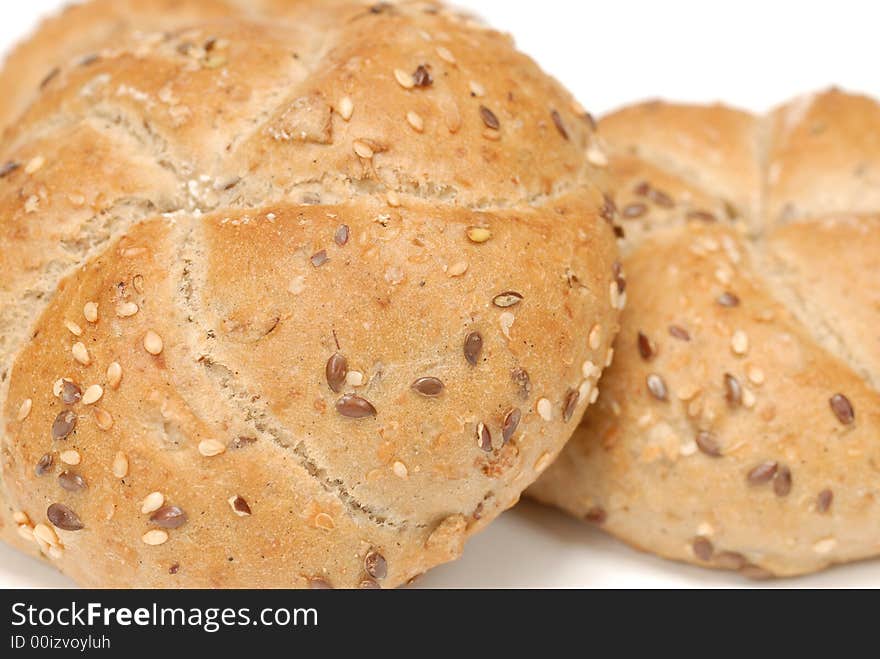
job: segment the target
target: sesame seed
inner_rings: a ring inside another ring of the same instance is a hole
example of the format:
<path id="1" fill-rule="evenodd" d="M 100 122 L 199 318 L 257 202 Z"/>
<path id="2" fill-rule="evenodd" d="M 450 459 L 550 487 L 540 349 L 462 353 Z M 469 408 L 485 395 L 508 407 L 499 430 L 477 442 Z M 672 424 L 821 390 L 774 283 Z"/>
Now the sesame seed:
<path id="1" fill-rule="evenodd" d="M 831 408 L 833 412 L 842 425 L 850 425 L 854 423 L 855 419 L 854 409 L 848 398 L 842 394 L 836 394 L 829 401 Z"/>
<path id="2" fill-rule="evenodd" d="M 245 499 L 239 495 L 236 495 L 231 497 L 227 500 L 230 507 L 235 514 L 240 517 L 246 517 L 252 514 L 251 508 Z"/>
<path id="3" fill-rule="evenodd" d="M 760 464 L 755 467 L 748 472 L 747 477 L 748 482 L 752 485 L 762 485 L 771 481 L 777 473 L 779 466 L 777 462 L 768 461 Z"/>
<path id="4" fill-rule="evenodd" d="M 404 479 L 408 479 L 408 470 L 405 464 L 399 461 L 395 461 L 392 466 L 393 473 L 399 478 Z"/>
<path id="5" fill-rule="evenodd" d="M 813 549 L 816 553 L 821 554 L 827 554 L 831 552 L 835 549 L 837 545 L 837 539 L 830 537 L 821 540 L 817 542 L 813 545 Z"/>
<path id="6" fill-rule="evenodd" d="M 491 231 L 485 227 L 472 226 L 467 229 L 467 236 L 470 241 L 477 244 L 482 244 L 487 242 L 492 237 Z"/>
<path id="7" fill-rule="evenodd" d="M 696 444 L 700 451 L 706 455 L 714 458 L 721 457 L 722 453 L 720 445 L 715 436 L 711 433 L 707 431 L 700 431 L 696 437 Z"/>
<path id="8" fill-rule="evenodd" d="M 522 414 L 519 408 L 512 408 L 505 416 L 502 426 L 502 440 L 504 445 L 508 444 L 515 433 L 521 420 Z"/>
<path id="9" fill-rule="evenodd" d="M 379 552 L 372 550 L 366 554 L 364 561 L 364 568 L 368 575 L 375 579 L 384 579 L 387 575 L 387 563 L 384 557 Z"/>
<path id="10" fill-rule="evenodd" d="M 661 401 L 668 401 L 668 389 L 664 379 L 659 375 L 654 373 L 647 376 L 646 382 L 649 391 L 654 398 Z"/>
<path id="11" fill-rule="evenodd" d="M 338 110 L 340 115 L 345 121 L 349 121 L 353 115 L 354 107 L 352 99 L 348 96 L 344 96 L 340 101 Z"/>
<path id="12" fill-rule="evenodd" d="M 27 514 L 22 511 L 15 511 L 13 514 L 13 521 L 17 524 L 21 525 L 25 525 L 30 524 L 30 520 Z"/>
<path id="13" fill-rule="evenodd" d="M 582 364 L 582 374 L 585 379 L 591 378 L 595 375 L 599 375 L 600 371 L 596 365 L 592 361 L 588 360 Z"/>
<path id="14" fill-rule="evenodd" d="M 490 430 L 484 423 L 481 422 L 477 424 L 476 431 L 476 442 L 478 447 L 485 452 L 491 452 L 493 448 L 492 443 L 492 438 Z"/>
<path id="15" fill-rule="evenodd" d="M 73 335 L 78 337 L 82 335 L 82 328 L 78 325 L 72 321 L 66 320 L 65 322 L 65 326 Z"/>
<path id="16" fill-rule="evenodd" d="M 145 533 L 142 537 L 143 543 L 150 546 L 156 546 L 164 544 L 168 539 L 169 537 L 166 531 L 159 529 L 154 529 Z"/>
<path id="17" fill-rule="evenodd" d="M 137 304 L 133 302 L 120 302 L 116 307 L 116 315 L 121 318 L 126 318 L 131 317 L 137 314 L 139 310 L 139 308 Z"/>
<path id="18" fill-rule="evenodd" d="M 214 439 L 206 439 L 199 442 L 198 449 L 200 454 L 206 457 L 214 457 L 226 452 L 226 445 L 221 441 Z"/>
<path id="19" fill-rule="evenodd" d="M 393 208 L 399 208 L 401 205 L 401 201 L 397 192 L 393 190 L 389 190 L 386 194 L 386 200 L 389 206 Z"/>
<path id="20" fill-rule="evenodd" d="M 164 503 L 165 499 L 164 495 L 160 492 L 156 491 L 147 495 L 142 502 L 141 507 L 141 514 L 149 514 L 161 508 Z"/>
<path id="21" fill-rule="evenodd" d="M 485 106 L 481 105 L 479 109 L 480 115 L 485 126 L 491 130 L 496 131 L 500 130 L 500 123 L 496 115 L 490 109 Z"/>
<path id="22" fill-rule="evenodd" d="M 417 113 L 413 111 L 409 111 L 406 116 L 407 121 L 412 128 L 417 132 L 421 133 L 424 129 L 424 122 L 421 116 Z"/>
<path id="23" fill-rule="evenodd" d="M 13 161 L 7 161 L 4 165 L 0 166 L 0 178 L 1 180 L 20 168 L 20 163 Z"/>
<path id="24" fill-rule="evenodd" d="M 88 302 L 84 305 L 83 312 L 84 316 L 86 320 L 90 323 L 96 323 L 98 320 L 98 304 L 94 302 Z"/>
<path id="25" fill-rule="evenodd" d="M 150 521 L 160 527 L 166 529 L 175 529 L 179 528 L 185 524 L 188 518 L 184 510 L 177 506 L 163 506 L 154 512 L 150 517 Z"/>
<path id="26" fill-rule="evenodd" d="M 651 360 L 656 353 L 653 343 L 650 340 L 641 330 L 638 334 L 638 338 L 637 342 L 639 353 L 643 360 L 647 361 Z"/>
<path id="27" fill-rule="evenodd" d="M 711 542 L 706 538 L 701 536 L 696 538 L 695 538 L 692 544 L 693 554 L 700 560 L 706 562 L 710 561 L 714 552 L 714 548 Z"/>
<path id="28" fill-rule="evenodd" d="M 72 345 L 72 352 L 74 359 L 82 365 L 87 366 L 91 364 L 91 358 L 85 345 L 81 342 L 78 342 Z"/>
<path id="29" fill-rule="evenodd" d="M 67 465 L 74 466 L 79 465 L 81 461 L 81 456 L 79 452 L 71 449 L 63 451 L 59 454 L 59 458 L 61 462 Z"/>
<path id="30" fill-rule="evenodd" d="M 607 512 L 602 508 L 598 506 L 593 506 L 584 516 L 585 521 L 598 525 L 604 524 L 607 520 Z"/>
<path id="31" fill-rule="evenodd" d="M 49 545 L 55 545 L 58 543 L 58 539 L 57 535 L 53 529 L 47 525 L 39 522 L 34 528 L 33 535 Z"/>
<path id="32" fill-rule="evenodd" d="M 469 89 L 472 96 L 477 97 L 481 97 L 485 96 L 486 92 L 485 87 L 479 83 L 474 81 L 469 81 Z"/>
<path id="33" fill-rule="evenodd" d="M 690 220 L 697 220 L 702 222 L 711 223 L 717 222 L 717 219 L 715 215 L 707 211 L 699 210 L 692 210 L 687 213 L 687 218 Z"/>
<path id="34" fill-rule="evenodd" d="M 525 401 L 529 398 L 531 391 L 531 384 L 530 377 L 527 371 L 521 367 L 517 367 L 511 370 L 511 379 L 518 389 L 520 398 Z"/>
<path id="35" fill-rule="evenodd" d="M 718 297 L 717 301 L 720 306 L 727 308 L 734 308 L 740 306 L 740 301 L 739 297 L 734 294 L 730 292 L 724 292 Z"/>
<path id="36" fill-rule="evenodd" d="M 743 406 L 749 409 L 753 408 L 757 401 L 755 395 L 748 388 L 743 388 L 742 393 L 742 398 Z"/>
<path id="37" fill-rule="evenodd" d="M 349 371 L 346 376 L 346 384 L 353 387 L 359 387 L 363 385 L 365 381 L 365 378 L 363 373 L 359 371 Z"/>
<path id="38" fill-rule="evenodd" d="M 103 395 L 103 388 L 99 385 L 95 384 L 87 388 L 82 397 L 82 403 L 85 405 L 90 405 L 96 403 Z"/>
<path id="39" fill-rule="evenodd" d="M 411 386 L 412 390 L 426 397 L 439 397 L 443 392 L 445 387 L 442 381 L 434 377 L 423 377 L 414 381 Z"/>
<path id="40" fill-rule="evenodd" d="M 335 233 L 334 237 L 334 241 L 337 245 L 341 247 L 346 245 L 349 239 L 350 235 L 350 230 L 348 226 L 343 224 L 338 227 Z"/>
<path id="41" fill-rule="evenodd" d="M 150 355 L 157 356 L 161 354 L 163 350 L 163 339 L 155 332 L 151 330 L 145 334 L 143 341 L 144 348 Z"/>
<path id="42" fill-rule="evenodd" d="M 118 478 L 123 478 L 128 474 L 129 464 L 127 456 L 121 452 L 117 452 L 112 463 L 111 470 L 114 476 Z"/>
<path id="43" fill-rule="evenodd" d="M 472 366 L 476 366 L 483 348 L 483 340 L 481 334 L 478 332 L 471 332 L 466 336 L 464 344 L 464 354 L 467 362 Z"/>
<path id="44" fill-rule="evenodd" d="M 450 64 L 455 64 L 456 60 L 452 52 L 445 47 L 439 46 L 436 50 L 438 56 L 444 61 Z"/>
<path id="45" fill-rule="evenodd" d="M 826 489 L 819 493 L 817 500 L 817 504 L 816 508 L 819 513 L 823 514 L 828 512 L 833 502 L 834 496 L 832 490 Z"/>
<path id="46" fill-rule="evenodd" d="M 113 389 L 117 389 L 121 383 L 122 375 L 122 368 L 118 362 L 112 362 L 107 369 L 106 376 L 108 385 Z"/>
<path id="47" fill-rule="evenodd" d="M 35 466 L 35 474 L 39 477 L 43 476 L 50 472 L 54 464 L 54 457 L 50 452 L 41 457 Z"/>
<path id="48" fill-rule="evenodd" d="M 742 554 L 735 552 L 725 551 L 715 555 L 715 565 L 722 569 L 733 570 L 739 570 L 746 566 L 748 562 Z"/>
<path id="49" fill-rule="evenodd" d="M 344 396 L 338 400 L 335 406 L 338 413 L 342 416 L 347 418 L 360 419 L 378 415 L 375 407 L 368 401 L 361 397 L 349 394 Z"/>
<path id="50" fill-rule="evenodd" d="M 463 275 L 468 271 L 469 265 L 467 261 L 459 261 L 448 267 L 447 274 L 451 277 L 459 277 Z"/>
<path id="51" fill-rule="evenodd" d="M 692 339 L 689 333 L 686 329 L 676 325 L 669 326 L 669 332 L 672 337 L 682 341 L 688 342 Z"/>
<path id="52" fill-rule="evenodd" d="M 74 405 L 82 399 L 82 392 L 79 386 L 75 383 L 66 379 L 60 380 L 61 384 L 59 395 L 65 405 Z"/>
<path id="53" fill-rule="evenodd" d="M 543 420 L 548 422 L 552 420 L 552 405 L 550 401 L 546 398 L 542 398 L 538 401 L 536 409 L 539 415 Z"/>
<path id="54" fill-rule="evenodd" d="M 24 421 L 29 415 L 32 409 L 33 401 L 29 398 L 23 401 L 20 406 L 17 415 L 17 421 Z"/>
<path id="55" fill-rule="evenodd" d="M 551 112 L 551 117 L 554 124 L 556 128 L 559 133 L 565 140 L 569 140 L 569 134 L 566 127 L 560 114 L 557 110 L 553 109 Z"/>
<path id="56" fill-rule="evenodd" d="M 603 168 L 608 166 L 608 158 L 603 149 L 598 144 L 594 143 L 588 147 L 586 154 L 588 162 L 596 167 Z"/>
<path id="57" fill-rule="evenodd" d="M 733 335 L 731 341 L 731 347 L 735 355 L 744 356 L 748 351 L 749 347 L 749 340 L 747 334 L 741 330 L 737 330 Z"/>
<path id="58" fill-rule="evenodd" d="M 626 206 L 622 209 L 622 214 L 625 219 L 636 219 L 646 214 L 648 210 L 647 205 L 642 203 L 634 203 Z"/>
<path id="59" fill-rule="evenodd" d="M 309 259 L 313 267 L 318 268 L 325 264 L 329 259 L 326 250 L 321 250 L 315 254 Z"/>
<path id="60" fill-rule="evenodd" d="M 601 326 L 597 325 L 594 325 L 589 333 L 588 339 L 589 347 L 593 350 L 598 350 L 601 344 L 602 332 Z"/>
<path id="61" fill-rule="evenodd" d="M 728 403 L 733 407 L 737 406 L 742 403 L 743 395 L 743 390 L 737 378 L 731 374 L 727 373 L 724 375 L 725 397 Z"/>
<path id="62" fill-rule="evenodd" d="M 325 366 L 325 375 L 328 385 L 333 392 L 340 393 L 346 380 L 348 369 L 347 361 L 345 357 L 338 353 L 336 353 L 329 358 Z"/>
<path id="63" fill-rule="evenodd" d="M 317 590 L 322 589 L 333 589 L 332 585 L 326 580 L 322 578 L 318 577 L 314 577 L 309 579 L 308 586 L 309 584 L 309 589 L 313 589 Z"/>
<path id="64" fill-rule="evenodd" d="M 35 173 L 42 168 L 45 163 L 45 159 L 42 155 L 38 155 L 31 159 L 27 164 L 24 170 L 26 174 L 31 175 Z"/>
<path id="65" fill-rule="evenodd" d="M 330 531 L 335 529 L 335 523 L 332 517 L 328 513 L 321 512 L 316 515 L 314 519 L 314 525 L 318 528 L 326 531 Z"/>
<path id="66" fill-rule="evenodd" d="M 86 482 L 82 476 L 73 472 L 67 471 L 62 471 L 58 477 L 58 484 L 63 489 L 70 492 L 78 492 L 87 489 L 87 485 Z"/>
<path id="67" fill-rule="evenodd" d="M 597 387 L 592 390 L 589 401 L 590 404 L 594 404 L 598 400 L 600 393 L 598 387 Z"/>
<path id="68" fill-rule="evenodd" d="M 792 486 L 792 475 L 790 469 L 785 466 L 781 466 L 774 477 L 773 485 L 774 493 L 780 497 L 785 497 L 791 492 Z"/>
<path id="69" fill-rule="evenodd" d="M 411 89 L 415 86 L 415 82 L 412 75 L 401 69 L 394 69 L 394 76 L 400 86 L 406 89 Z"/>
<path id="70" fill-rule="evenodd" d="M 566 423 L 571 420 L 577 407 L 580 398 L 578 390 L 570 389 L 565 396 L 563 407 L 563 418 Z"/>
<path id="71" fill-rule="evenodd" d="M 538 473 L 543 472 L 551 464 L 552 460 L 552 455 L 548 452 L 544 452 L 537 460 L 534 465 L 534 470 Z"/>
<path id="72" fill-rule="evenodd" d="M 748 368 L 748 377 L 751 382 L 756 385 L 762 385 L 765 381 L 765 375 L 764 371 L 760 368 L 753 365 Z"/>
<path id="73" fill-rule="evenodd" d="M 368 160 L 373 158 L 374 152 L 372 148 L 366 143 L 360 140 L 353 141 L 353 149 L 357 156 L 364 159 Z"/>
<path id="74" fill-rule="evenodd" d="M 29 525 L 23 524 L 18 526 L 18 532 L 20 536 L 24 539 L 29 542 L 35 541 L 33 533 L 33 529 Z"/>
<path id="75" fill-rule="evenodd" d="M 53 423 L 51 431 L 52 438 L 57 441 L 66 439 L 73 431 L 76 425 L 77 416 L 70 410 L 64 410 L 57 415 Z"/>
<path id="76" fill-rule="evenodd" d="M 493 299 L 493 303 L 496 307 L 503 308 L 508 308 L 516 306 L 524 299 L 522 295 L 514 291 L 510 291 L 498 295 Z"/>

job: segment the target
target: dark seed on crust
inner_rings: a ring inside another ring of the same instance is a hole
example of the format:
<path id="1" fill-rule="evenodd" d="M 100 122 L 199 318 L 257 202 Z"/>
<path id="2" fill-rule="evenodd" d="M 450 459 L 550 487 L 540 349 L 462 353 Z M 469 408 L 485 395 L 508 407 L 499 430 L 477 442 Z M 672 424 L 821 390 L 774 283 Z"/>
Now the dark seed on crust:
<path id="1" fill-rule="evenodd" d="M 150 517 L 150 521 L 162 528 L 169 529 L 175 529 L 180 527 L 186 523 L 187 519 L 186 513 L 179 506 L 163 506 L 154 512 Z"/>
<path id="2" fill-rule="evenodd" d="M 648 196 L 651 190 L 651 187 L 649 183 L 644 181 L 637 185 L 634 189 L 635 194 L 639 196 L 646 197 Z"/>
<path id="3" fill-rule="evenodd" d="M 516 367 L 511 372 L 511 377 L 513 381 L 517 386 L 519 390 L 520 398 L 523 400 L 528 400 L 531 392 L 531 386 L 530 377 L 527 371 L 520 367 Z"/>
<path id="4" fill-rule="evenodd" d="M 348 369 L 346 357 L 338 353 L 336 353 L 328 359 L 325 368 L 325 375 L 328 385 L 333 392 L 337 393 L 341 392 L 346 380 Z"/>
<path id="5" fill-rule="evenodd" d="M 318 268 L 325 264 L 329 259 L 326 250 L 321 250 L 312 256 L 310 259 L 311 264 L 316 268 Z"/>
<path id="6" fill-rule="evenodd" d="M 663 192 L 652 188 L 648 194 L 649 199 L 659 206 L 666 208 L 672 208 L 675 206 L 675 202 L 670 196 Z"/>
<path id="7" fill-rule="evenodd" d="M 179 563 L 175 563 L 170 566 L 168 571 L 170 575 L 175 575 L 179 572 L 180 568 L 180 567 Z"/>
<path id="8" fill-rule="evenodd" d="M 635 203 L 625 206 L 622 211 L 622 214 L 625 219 L 636 219 L 643 216 L 647 213 L 648 209 L 647 205 L 640 203 Z"/>
<path id="9" fill-rule="evenodd" d="M 510 308 L 519 304 L 523 299 L 522 295 L 513 291 L 509 291 L 498 295 L 493 299 L 493 303 L 496 307 L 503 308 Z"/>
<path id="10" fill-rule="evenodd" d="M 433 79 L 427 68 L 423 65 L 419 65 L 413 75 L 414 86 L 418 88 L 423 88 L 430 87 L 433 83 Z"/>
<path id="11" fill-rule="evenodd" d="M 336 406 L 337 412 L 344 417 L 357 419 L 376 416 L 377 412 L 374 406 L 369 402 L 363 398 L 355 395 L 345 395 L 337 401 Z"/>
<path id="12" fill-rule="evenodd" d="M 230 449 L 236 450 L 244 448 L 253 444 L 257 441 L 255 437 L 239 436 L 232 441 L 230 445 Z"/>
<path id="13" fill-rule="evenodd" d="M 58 482 L 62 489 L 72 492 L 78 492 L 87 488 L 87 485 L 84 479 L 79 475 L 75 473 L 67 471 L 62 471 L 58 477 Z"/>
<path id="14" fill-rule="evenodd" d="M 741 554 L 736 552 L 725 551 L 715 555 L 714 564 L 723 569 L 734 570 L 739 570 L 746 566 L 748 563 L 747 559 Z"/>
<path id="15" fill-rule="evenodd" d="M 74 429 L 76 425 L 77 418 L 75 413 L 70 410 L 64 410 L 57 415 L 53 423 L 51 431 L 52 439 L 57 441 L 67 439 Z"/>
<path id="16" fill-rule="evenodd" d="M 66 505 L 58 503 L 52 503 L 47 510 L 47 518 L 53 525 L 60 529 L 68 531 L 76 531 L 81 530 L 84 526 L 77 514 Z"/>
<path id="17" fill-rule="evenodd" d="M 521 420 L 522 415 L 519 408 L 513 408 L 505 416 L 502 426 L 502 434 L 503 444 L 506 445 L 515 433 Z"/>
<path id="18" fill-rule="evenodd" d="M 43 476 L 50 472 L 54 465 L 54 456 L 50 452 L 42 456 L 35 466 L 35 474 L 38 476 Z"/>
<path id="19" fill-rule="evenodd" d="M 651 374 L 647 376 L 646 382 L 648 389 L 652 396 L 658 400 L 663 401 L 668 400 L 668 389 L 664 380 L 659 374 Z"/>
<path id="20" fill-rule="evenodd" d="M 605 220 L 610 223 L 615 220 L 617 213 L 617 208 L 612 198 L 606 194 L 603 197 L 603 203 L 599 211 L 600 216 Z"/>
<path id="21" fill-rule="evenodd" d="M 16 170 L 20 168 L 20 163 L 13 161 L 7 161 L 4 165 L 0 166 L 0 179 L 4 178 Z"/>
<path id="22" fill-rule="evenodd" d="M 697 434 L 696 441 L 697 446 L 702 453 L 711 457 L 721 457 L 722 453 L 721 448 L 715 436 L 711 433 L 707 431 L 702 431 Z"/>
<path id="23" fill-rule="evenodd" d="M 715 215 L 709 212 L 700 210 L 692 210 L 687 215 L 688 219 L 699 220 L 708 223 L 713 223 L 718 221 Z"/>
<path id="24" fill-rule="evenodd" d="M 832 490 L 826 489 L 819 493 L 817 500 L 817 511 L 823 514 L 828 512 L 833 502 L 833 498 L 834 498 Z"/>
<path id="25" fill-rule="evenodd" d="M 464 355 L 468 363 L 472 366 L 476 366 L 483 348 L 483 338 L 479 332 L 471 332 L 466 337 L 464 343 Z"/>
<path id="26" fill-rule="evenodd" d="M 411 388 L 416 392 L 427 397 L 436 397 L 441 395 L 444 389 L 444 385 L 442 381 L 433 377 L 422 377 L 412 383 Z"/>
<path id="27" fill-rule="evenodd" d="M 365 570 L 369 576 L 379 580 L 384 579 L 387 575 L 387 564 L 385 558 L 378 552 L 372 549 L 365 557 L 364 564 Z"/>
<path id="28" fill-rule="evenodd" d="M 623 267 L 620 261 L 615 261 L 612 266 L 612 270 L 618 290 L 621 295 L 626 292 L 627 284 L 624 274 Z"/>
<path id="29" fill-rule="evenodd" d="M 790 469 L 785 466 L 781 466 L 774 477 L 773 484 L 774 493 L 780 497 L 785 497 L 791 492 L 792 486 L 792 477 Z"/>
<path id="30" fill-rule="evenodd" d="M 832 410 L 842 425 L 850 425 L 854 423 L 855 417 L 853 406 L 847 397 L 842 394 L 835 394 L 830 400 L 830 405 Z"/>
<path id="31" fill-rule="evenodd" d="M 739 573 L 746 578 L 754 580 L 767 580 L 775 578 L 775 575 L 769 571 L 759 566 L 752 564 L 748 564 L 739 569 Z"/>
<path id="32" fill-rule="evenodd" d="M 82 392 L 80 387 L 75 383 L 68 380 L 64 380 L 62 386 L 61 398 L 63 403 L 67 405 L 72 405 L 80 401 L 82 397 Z"/>
<path id="33" fill-rule="evenodd" d="M 741 404 L 742 400 L 742 388 L 736 377 L 728 373 L 724 375 L 725 397 L 728 403 L 732 406 L 737 406 Z"/>
<path id="34" fill-rule="evenodd" d="M 46 75 L 40 83 L 40 89 L 44 89 L 52 80 L 60 74 L 60 68 L 55 67 Z"/>
<path id="35" fill-rule="evenodd" d="M 695 556 L 702 561 L 707 562 L 711 560 L 714 553 L 714 548 L 712 543 L 706 537 L 699 536 L 694 539 L 692 546 Z"/>
<path id="36" fill-rule="evenodd" d="M 350 230 L 348 226 L 343 224 L 339 226 L 335 233 L 334 238 L 335 243 L 340 246 L 344 246 L 348 243 L 350 235 Z"/>
<path id="37" fill-rule="evenodd" d="M 381 589 L 381 587 L 377 581 L 371 578 L 364 578 L 359 584 L 358 589 Z"/>
<path id="38" fill-rule="evenodd" d="M 492 452 L 492 440 L 491 433 L 484 423 L 478 423 L 476 431 L 476 439 L 478 447 L 485 452 Z"/>
<path id="39" fill-rule="evenodd" d="M 607 513 L 602 507 L 593 507 L 588 511 L 584 517 L 584 519 L 588 522 L 599 525 L 604 524 L 607 520 Z"/>
<path id="40" fill-rule="evenodd" d="M 564 399 L 563 412 L 563 418 L 565 422 L 570 421 L 576 410 L 579 399 L 579 391 L 570 388 Z"/>
<path id="41" fill-rule="evenodd" d="M 638 350 L 643 360 L 648 361 L 654 357 L 655 353 L 654 346 L 648 337 L 642 332 L 638 332 Z"/>
<path id="42" fill-rule="evenodd" d="M 687 342 L 691 340 L 691 336 L 687 330 L 681 327 L 676 325 L 669 326 L 669 332 L 671 336 L 682 341 Z"/>
<path id="43" fill-rule="evenodd" d="M 500 123 L 497 117 L 490 109 L 485 106 L 480 106 L 479 112 L 484 124 L 489 128 L 493 130 L 500 130 Z"/>
<path id="44" fill-rule="evenodd" d="M 769 461 L 760 464 L 749 471 L 747 478 L 748 482 L 752 485 L 762 485 L 768 483 L 776 474 L 779 468 L 778 463 Z"/>
<path id="45" fill-rule="evenodd" d="M 564 139 L 569 140 L 569 134 L 565 126 L 561 116 L 558 111 L 554 109 L 551 112 L 551 116 L 554 124 L 557 130 Z"/>
<path id="46" fill-rule="evenodd" d="M 240 495 L 237 495 L 230 500 L 230 505 L 234 512 L 240 516 L 248 516 L 252 515 L 252 511 L 247 501 Z"/>
<path id="47" fill-rule="evenodd" d="M 718 298 L 718 303 L 723 307 L 730 308 L 734 308 L 740 306 L 740 301 L 739 297 L 734 294 L 730 292 L 723 292 Z"/>

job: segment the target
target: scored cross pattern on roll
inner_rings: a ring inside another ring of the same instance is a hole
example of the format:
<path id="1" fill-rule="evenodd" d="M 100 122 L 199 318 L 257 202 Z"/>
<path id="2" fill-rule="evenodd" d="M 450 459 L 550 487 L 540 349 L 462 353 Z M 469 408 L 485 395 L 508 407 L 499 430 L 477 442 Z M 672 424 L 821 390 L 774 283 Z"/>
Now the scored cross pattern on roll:
<path id="1" fill-rule="evenodd" d="M 558 453 L 595 392 L 626 296 L 607 199 L 599 186 L 605 161 L 589 114 L 502 35 L 433 3 L 140 1 L 96 2 L 67 9 L 16 51 L 2 77 L 7 131 L 0 152 L 0 349 L 4 538 L 38 551 L 81 584 L 94 586 L 207 587 L 391 587 L 459 555 L 463 541 L 511 505 Z"/>
<path id="2" fill-rule="evenodd" d="M 616 200 L 627 237 L 622 249 L 631 286 L 613 368 L 603 377 L 601 396 L 559 459 L 531 492 L 539 500 L 554 503 L 644 550 L 705 566 L 737 570 L 754 577 L 795 575 L 880 554 L 880 181 L 880 106 L 871 99 L 834 90 L 794 101 L 762 118 L 724 107 L 693 107 L 654 102 L 625 109 L 601 121 L 600 132 L 609 144 Z"/>

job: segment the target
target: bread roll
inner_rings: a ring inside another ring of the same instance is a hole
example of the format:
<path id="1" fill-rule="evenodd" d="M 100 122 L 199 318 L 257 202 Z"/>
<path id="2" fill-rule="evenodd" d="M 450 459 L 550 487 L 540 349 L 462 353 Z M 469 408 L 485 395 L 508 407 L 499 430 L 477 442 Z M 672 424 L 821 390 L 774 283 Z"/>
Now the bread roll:
<path id="1" fill-rule="evenodd" d="M 121 587 L 392 587 L 460 554 L 464 540 L 510 506 L 556 455 L 575 427 L 607 358 L 625 296 L 607 201 L 600 190 L 603 160 L 588 114 L 504 37 L 437 5 L 340 2 L 142 2 L 91 2 L 50 23 L 11 57 L 9 113 L 20 113 L 4 134 L 0 187 L 0 356 L 5 537 L 39 551 L 81 585 Z M 34 76 L 38 61 L 54 73 Z"/>
<path id="2" fill-rule="evenodd" d="M 874 100 L 834 90 L 794 101 L 761 118 L 724 107 L 692 107 L 655 102 L 628 108 L 606 118 L 599 128 L 610 145 L 616 197 L 625 231 L 624 260 L 630 279 L 630 303 L 622 319 L 614 366 L 603 378 L 601 396 L 558 461 L 530 493 L 590 521 L 641 549 L 703 566 L 739 570 L 752 577 L 797 575 L 880 554 L 880 214 L 880 107 Z"/>

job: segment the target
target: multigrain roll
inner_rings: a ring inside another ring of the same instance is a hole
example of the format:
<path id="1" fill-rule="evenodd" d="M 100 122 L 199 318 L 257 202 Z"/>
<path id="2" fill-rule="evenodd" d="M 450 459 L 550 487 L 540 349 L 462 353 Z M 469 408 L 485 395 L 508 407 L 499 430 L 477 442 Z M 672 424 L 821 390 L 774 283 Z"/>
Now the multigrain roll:
<path id="1" fill-rule="evenodd" d="M 4 538 L 39 552 L 82 585 L 125 587 L 392 587 L 460 554 L 464 540 L 507 508 L 556 456 L 594 396 L 626 295 L 611 222 L 613 209 L 600 190 L 604 160 L 588 114 L 504 36 L 430 3 L 284 2 L 142 2 L 94 2 L 70 9 L 13 54 L 4 85 L 9 123 L 0 152 L 0 350 Z"/>
<path id="2" fill-rule="evenodd" d="M 630 280 L 630 300 L 617 342 L 615 365 L 602 379 L 602 394 L 557 462 L 530 492 L 538 499 L 558 505 L 642 549 L 703 566 L 738 570 L 753 577 L 797 575 L 880 554 L 880 171 L 880 107 L 874 100 L 834 90 L 796 100 L 763 118 L 726 108 L 649 103 L 625 109 L 605 119 L 599 128 L 609 143 L 616 196 L 626 234 L 624 261 Z"/>

